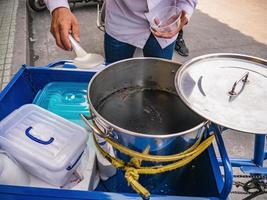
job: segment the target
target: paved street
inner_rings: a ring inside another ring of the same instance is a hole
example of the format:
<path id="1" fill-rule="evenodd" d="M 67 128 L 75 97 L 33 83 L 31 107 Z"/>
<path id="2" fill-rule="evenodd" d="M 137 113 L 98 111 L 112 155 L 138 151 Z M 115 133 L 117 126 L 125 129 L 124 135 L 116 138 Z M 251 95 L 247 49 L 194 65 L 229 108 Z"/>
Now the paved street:
<path id="1" fill-rule="evenodd" d="M 185 41 L 190 51 L 189 57 L 182 57 L 175 52 L 173 60 L 182 63 L 192 58 L 209 53 L 218 53 L 225 52 L 245 54 L 267 59 L 267 0 L 241 0 L 237 1 L 225 0 L 199 0 L 198 7 L 184 31 L 184 35 Z M 72 52 L 67 52 L 62 50 L 55 45 L 54 39 L 50 33 L 50 15 L 48 11 L 39 12 L 29 11 L 28 21 L 21 17 L 17 17 L 25 12 L 24 17 L 26 16 L 25 6 L 25 1 L 11 0 L 0 0 L 0 90 L 5 86 L 12 76 L 21 65 L 26 62 L 34 66 L 43 66 L 53 61 L 63 59 L 73 59 L 76 55 Z M 77 17 L 81 26 L 81 44 L 85 50 L 91 53 L 98 53 L 103 55 L 103 32 L 97 29 L 96 24 L 96 4 L 84 3 L 76 6 L 74 13 Z M 252 147 L 254 140 L 254 136 L 240 133 L 233 131 L 226 131 L 223 136 L 230 156 L 248 157 L 253 155 Z M 241 196 L 231 195 L 231 199 L 240 199 Z M 137 50 L 136 56 L 142 56 L 141 51 Z M 256 198 L 257 199 L 267 199 L 267 195 Z M 234 173 L 240 173 L 238 170 Z"/>
<path id="2" fill-rule="evenodd" d="M 9 81 L 11 77 L 11 66 L 13 55 L 14 41 L 16 25 L 16 17 L 17 13 L 18 1 L 16 0 L 5 1 L 1 0 L 0 3 L 0 39 L 1 37 L 0 44 L 0 90 L 1 90 L 6 86 Z"/>
<path id="3" fill-rule="evenodd" d="M 205 0 L 199 1 L 198 8 L 194 14 L 184 33 L 185 40 L 190 50 L 190 57 L 182 57 L 175 53 L 173 60 L 183 62 L 194 57 L 209 53 L 225 52 L 240 53 L 246 54 L 267 59 L 267 36 L 267 28 L 267 15 L 265 11 L 267 8 L 267 3 L 261 0 L 254 1 L 250 0 L 249 1 L 241 0 L 241 8 L 229 0 L 216 0 L 212 2 Z M 43 12 L 39 13 L 33 12 L 31 14 L 33 20 L 32 24 L 34 36 L 33 50 L 35 55 L 34 60 L 34 65 L 44 65 L 56 59 L 71 59 L 75 56 L 73 53 L 60 50 L 54 43 L 54 40 L 49 32 L 50 22 L 50 18 L 48 12 Z M 88 52 L 103 54 L 103 33 L 96 28 L 96 6 L 91 4 L 79 4 L 73 11 L 78 18 L 81 25 L 81 43 Z M 140 51 L 135 54 L 141 56 Z M 223 8 L 223 12 L 219 11 Z"/>

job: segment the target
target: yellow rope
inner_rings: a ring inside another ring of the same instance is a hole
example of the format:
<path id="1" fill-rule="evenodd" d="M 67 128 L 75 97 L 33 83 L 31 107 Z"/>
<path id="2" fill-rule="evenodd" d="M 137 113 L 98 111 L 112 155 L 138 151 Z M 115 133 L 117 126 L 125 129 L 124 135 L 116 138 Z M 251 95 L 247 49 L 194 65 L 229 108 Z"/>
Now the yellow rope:
<path id="1" fill-rule="evenodd" d="M 127 181 L 135 191 L 143 197 L 147 198 L 147 200 L 150 196 L 150 192 L 138 182 L 139 176 L 139 175 L 135 168 L 127 168 L 125 172 L 125 177 Z"/>
<path id="2" fill-rule="evenodd" d="M 181 153 L 176 154 L 172 155 L 166 155 L 162 156 L 156 155 L 144 154 L 130 149 L 116 142 L 110 138 L 106 137 L 105 136 L 99 128 L 94 124 L 94 128 L 98 131 L 98 134 L 102 135 L 108 143 L 112 145 L 111 146 L 118 150 L 124 154 L 141 160 L 155 162 L 166 162 L 175 161 L 191 155 L 195 153 L 196 146 L 197 147 L 200 143 L 203 135 L 203 131 L 196 142 L 189 148 Z"/>
<path id="3" fill-rule="evenodd" d="M 204 141 L 193 149 L 192 152 L 184 154 L 183 158 L 181 160 L 179 154 L 176 155 L 177 157 L 176 162 L 162 166 L 142 167 L 141 166 L 142 159 L 132 156 L 132 158 L 130 162 L 129 163 L 125 163 L 125 162 L 119 159 L 112 156 L 103 149 L 98 143 L 96 138 L 94 134 L 93 135 L 94 141 L 98 150 L 99 150 L 102 155 L 112 163 L 112 165 L 125 171 L 125 177 L 127 181 L 135 191 L 145 198 L 149 198 L 150 194 L 148 190 L 141 185 L 138 181 L 139 177 L 139 174 L 156 174 L 173 170 L 183 166 L 187 164 L 197 157 L 199 155 L 211 144 L 215 137 L 214 135 L 211 136 Z M 143 155 L 141 157 L 151 156 L 152 155 L 148 155 L 149 150 L 148 146 L 143 153 L 138 153 Z M 107 141 L 111 139 L 105 138 L 106 142 Z M 153 160 L 154 159 L 158 156 L 154 156 Z M 147 158 L 146 160 L 150 161 L 152 161 Z M 114 144 L 117 146 L 118 144 L 119 143 Z M 172 155 L 173 156 L 175 157 L 175 155 Z"/>
<path id="4" fill-rule="evenodd" d="M 155 174 L 169 171 L 174 170 L 187 164 L 197 157 L 198 156 L 204 151 L 205 151 L 208 146 L 212 143 L 215 137 L 216 136 L 212 135 L 204 141 L 197 147 L 196 152 L 196 153 L 192 155 L 182 159 L 170 164 L 162 166 L 145 167 L 141 167 L 136 171 L 140 174 Z"/>

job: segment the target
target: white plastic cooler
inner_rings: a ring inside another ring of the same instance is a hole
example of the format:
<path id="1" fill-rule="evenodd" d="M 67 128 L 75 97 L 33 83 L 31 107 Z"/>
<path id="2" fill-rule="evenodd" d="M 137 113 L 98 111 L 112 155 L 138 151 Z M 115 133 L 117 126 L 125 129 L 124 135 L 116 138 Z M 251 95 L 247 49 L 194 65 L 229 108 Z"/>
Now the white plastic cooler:
<path id="1" fill-rule="evenodd" d="M 62 186 L 69 179 L 73 172 L 77 167 L 86 145 L 88 138 L 87 133 L 85 129 L 58 116 L 38 106 L 31 104 L 27 104 L 16 110 L 0 122 L 0 147 L 10 153 L 16 160 L 20 162 L 27 171 L 51 184 L 58 186 Z"/>

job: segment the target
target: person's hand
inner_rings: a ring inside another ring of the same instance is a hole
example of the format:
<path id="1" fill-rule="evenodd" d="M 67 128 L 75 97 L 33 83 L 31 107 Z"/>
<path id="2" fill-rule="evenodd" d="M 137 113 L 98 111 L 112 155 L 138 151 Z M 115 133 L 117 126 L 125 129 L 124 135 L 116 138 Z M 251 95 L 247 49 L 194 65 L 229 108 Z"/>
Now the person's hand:
<path id="1" fill-rule="evenodd" d="M 63 49 L 67 50 L 71 50 L 71 44 L 69 40 L 68 36 L 71 32 L 75 40 L 79 42 L 79 37 L 80 29 L 79 24 L 76 18 L 71 12 L 68 8 L 60 7 L 58 8 L 57 8 L 52 12 L 52 16 L 51 27 L 50 31 L 53 35 L 56 41 L 57 46 L 58 46 Z"/>
<path id="2" fill-rule="evenodd" d="M 188 19 L 187 14 L 185 11 L 182 11 L 180 19 L 181 20 L 177 22 L 178 24 L 178 26 L 173 30 L 159 30 L 151 28 L 152 33 L 156 36 L 156 37 L 169 39 L 176 35 L 183 27 L 185 25 L 188 23 Z M 168 22 L 169 21 L 173 21 L 173 19 L 172 17 L 165 23 L 167 26 Z M 157 24 L 161 23 L 156 19 L 155 22 Z M 162 25 L 163 27 L 164 25 L 164 24 Z"/>

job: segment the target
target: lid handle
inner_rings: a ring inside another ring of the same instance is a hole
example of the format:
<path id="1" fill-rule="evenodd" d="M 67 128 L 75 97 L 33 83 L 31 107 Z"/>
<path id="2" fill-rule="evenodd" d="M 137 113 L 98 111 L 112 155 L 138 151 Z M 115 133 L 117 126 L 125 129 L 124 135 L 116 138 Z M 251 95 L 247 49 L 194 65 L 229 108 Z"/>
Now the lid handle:
<path id="1" fill-rule="evenodd" d="M 38 143 L 45 145 L 51 144 L 54 140 L 54 139 L 52 136 L 48 141 L 44 141 L 42 140 L 37 138 L 30 133 L 30 132 L 32 128 L 33 127 L 28 127 L 25 131 L 26 136 L 28 137 L 32 140 Z"/>
<path id="2" fill-rule="evenodd" d="M 227 93 L 230 95 L 229 100 L 231 100 L 231 98 L 240 94 L 243 90 L 245 85 L 248 81 L 249 72 L 246 72 L 240 79 L 233 84 L 232 89 Z M 243 84 L 241 90 L 238 92 L 235 91 L 236 87 L 241 81 Z"/>

